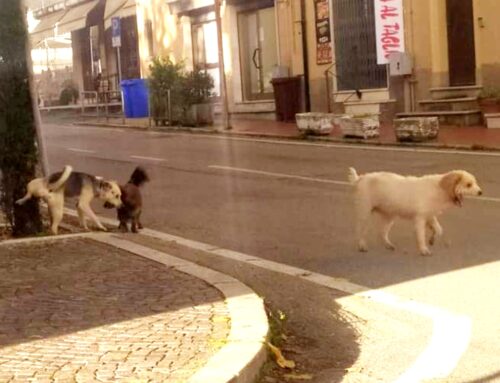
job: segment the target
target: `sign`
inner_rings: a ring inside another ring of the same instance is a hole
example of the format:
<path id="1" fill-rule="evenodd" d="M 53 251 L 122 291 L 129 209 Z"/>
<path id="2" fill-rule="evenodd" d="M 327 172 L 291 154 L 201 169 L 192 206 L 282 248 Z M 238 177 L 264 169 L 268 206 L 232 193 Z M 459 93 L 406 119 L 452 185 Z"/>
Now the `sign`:
<path id="1" fill-rule="evenodd" d="M 315 24 L 317 44 L 317 64 L 328 64 L 332 62 L 332 54 L 331 27 L 329 1 L 327 0 L 315 0 Z"/>
<path id="2" fill-rule="evenodd" d="M 121 26 L 120 17 L 112 17 L 111 21 L 112 37 L 112 47 L 121 47 Z"/>
<path id="3" fill-rule="evenodd" d="M 376 34 L 377 50 L 377 64 L 387 64 L 389 55 L 395 52 L 405 52 L 404 28 L 403 9 L 403 0 L 374 0 Z"/>

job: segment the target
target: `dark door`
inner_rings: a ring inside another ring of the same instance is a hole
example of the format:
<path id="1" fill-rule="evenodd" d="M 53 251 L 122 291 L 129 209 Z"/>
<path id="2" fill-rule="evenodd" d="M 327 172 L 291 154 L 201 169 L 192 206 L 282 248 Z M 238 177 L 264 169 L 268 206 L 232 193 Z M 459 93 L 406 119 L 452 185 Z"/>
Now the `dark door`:
<path id="1" fill-rule="evenodd" d="M 447 20 L 448 42 L 450 82 L 450 86 L 475 85 L 475 72 L 476 68 L 475 55 L 474 30 L 473 17 L 473 4 L 472 0 L 447 0 Z"/>

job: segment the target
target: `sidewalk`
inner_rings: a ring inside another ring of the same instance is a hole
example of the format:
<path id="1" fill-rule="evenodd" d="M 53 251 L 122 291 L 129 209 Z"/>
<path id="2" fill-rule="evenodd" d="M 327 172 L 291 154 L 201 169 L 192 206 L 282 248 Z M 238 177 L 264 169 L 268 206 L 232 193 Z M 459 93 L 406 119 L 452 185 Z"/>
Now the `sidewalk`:
<path id="1" fill-rule="evenodd" d="M 0 382 L 7 382 L 165 382 L 227 382 L 234 377 L 236 382 L 249 382 L 248 376 L 255 376 L 263 360 L 263 343 L 267 330 L 267 323 L 261 300 L 248 288 L 232 278 L 157 251 L 153 251 L 108 234 L 88 235 L 66 237 L 60 236 L 9 245 L 5 240 L 0 247 Z M 256 333 L 234 308 L 235 302 L 244 313 L 253 312 L 250 317 L 265 331 L 252 338 Z M 237 341 L 244 330 L 246 343 L 240 351 Z M 254 344 L 250 357 L 253 361 L 246 360 L 250 344 Z M 234 357 L 226 357 L 228 345 Z M 154 261 L 130 253 L 153 257 Z M 247 369 L 240 368 L 240 360 Z M 238 377 L 244 371 L 247 376 Z"/>
<path id="2" fill-rule="evenodd" d="M 335 142 L 356 143 L 363 143 L 377 145 L 393 145 L 434 147 L 485 150 L 500 150 L 500 129 L 489 129 L 483 126 L 462 127 L 441 125 L 439 135 L 436 140 L 423 143 L 399 143 L 396 139 L 392 125 L 383 123 L 380 129 L 380 137 L 366 140 L 360 139 L 344 139 L 339 128 L 334 128 L 331 134 L 327 136 L 313 137 L 317 139 Z M 227 131 L 219 127 L 182 129 L 194 132 L 216 132 L 231 135 L 255 136 L 260 137 L 296 139 L 303 139 L 294 123 L 286 123 L 269 120 L 251 119 L 232 119 L 232 129 Z M 111 119 L 107 121 L 103 118 L 96 118 L 88 117 L 82 122 L 77 123 L 83 125 L 93 125 L 117 127 L 125 127 L 148 129 L 148 119 L 126 119 L 124 125 L 122 119 Z M 181 128 L 156 128 L 153 124 L 152 129 L 159 130 L 176 131 Z"/>

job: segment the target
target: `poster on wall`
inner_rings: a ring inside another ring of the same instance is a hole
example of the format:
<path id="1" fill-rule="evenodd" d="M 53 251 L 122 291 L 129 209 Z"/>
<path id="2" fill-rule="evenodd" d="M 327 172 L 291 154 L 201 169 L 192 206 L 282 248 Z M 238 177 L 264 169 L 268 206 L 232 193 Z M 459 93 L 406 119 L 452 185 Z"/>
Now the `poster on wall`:
<path id="1" fill-rule="evenodd" d="M 330 17 L 329 0 L 315 0 L 315 23 L 317 43 L 317 64 L 328 64 L 332 62 L 332 56 L 333 54 L 332 49 L 331 32 Z"/>
<path id="2" fill-rule="evenodd" d="M 375 21 L 376 31 L 377 53 L 377 64 L 387 64 L 389 55 L 394 52 L 405 52 L 404 28 L 403 9 L 403 0 L 374 0 Z"/>

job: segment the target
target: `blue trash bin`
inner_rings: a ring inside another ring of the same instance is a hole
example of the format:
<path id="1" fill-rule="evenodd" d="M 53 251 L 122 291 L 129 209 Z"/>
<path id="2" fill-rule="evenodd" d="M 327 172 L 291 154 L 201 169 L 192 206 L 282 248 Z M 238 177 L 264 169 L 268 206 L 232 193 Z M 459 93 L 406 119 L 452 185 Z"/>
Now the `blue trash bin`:
<path id="1" fill-rule="evenodd" d="M 123 94 L 124 113 L 126 118 L 141 118 L 149 116 L 148 93 L 147 83 L 145 79 L 130 79 L 128 80 L 121 80 L 121 86 Z"/>

